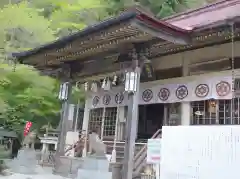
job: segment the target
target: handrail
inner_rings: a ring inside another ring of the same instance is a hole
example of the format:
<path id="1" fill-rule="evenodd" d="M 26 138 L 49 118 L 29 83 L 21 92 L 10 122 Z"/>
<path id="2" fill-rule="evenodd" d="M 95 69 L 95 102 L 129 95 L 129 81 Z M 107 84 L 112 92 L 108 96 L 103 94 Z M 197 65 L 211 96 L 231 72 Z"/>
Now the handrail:
<path id="1" fill-rule="evenodd" d="M 140 156 L 145 149 L 147 148 L 147 144 L 145 144 L 145 146 L 135 155 L 134 160 L 134 161 L 137 160 L 138 156 L 139 158 Z M 152 139 L 156 138 L 162 131 L 162 129 L 158 129 L 151 138 Z"/>
<path id="2" fill-rule="evenodd" d="M 144 150 L 137 160 L 134 162 L 134 169 L 135 173 L 136 171 L 139 167 L 141 165 L 145 164 L 144 160 L 145 161 L 146 160 L 147 152 L 148 151 Z"/>
<path id="3" fill-rule="evenodd" d="M 145 162 L 144 161 L 146 158 L 147 153 L 146 149 L 147 147 L 147 143 L 138 153 L 135 157 L 134 160 L 134 173 L 136 173 L 140 172 L 141 169 L 138 168 L 142 166 L 141 165 L 143 166 Z M 159 137 L 161 135 L 161 131 L 163 130 L 159 129 L 151 138 L 152 139 Z"/>
<path id="4" fill-rule="evenodd" d="M 136 142 L 135 145 L 145 145 L 147 143 Z M 125 144 L 125 141 L 116 141 L 116 143 L 121 144 Z M 114 141 L 103 141 L 103 143 L 114 143 Z M 121 146 L 124 148 L 125 148 L 125 146 Z"/>

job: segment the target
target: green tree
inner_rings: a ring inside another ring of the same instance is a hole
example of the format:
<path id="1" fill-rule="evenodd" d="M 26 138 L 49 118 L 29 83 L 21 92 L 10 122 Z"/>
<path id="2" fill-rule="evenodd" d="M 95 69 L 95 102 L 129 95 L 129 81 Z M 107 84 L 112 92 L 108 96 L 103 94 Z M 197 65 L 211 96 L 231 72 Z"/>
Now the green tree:
<path id="1" fill-rule="evenodd" d="M 109 0 L 107 10 L 109 14 L 114 15 L 118 14 L 124 10 L 135 5 L 140 5 L 146 9 L 147 10 L 153 13 L 156 17 L 161 18 L 172 15 L 172 14 L 185 11 L 188 9 L 198 7 L 208 2 L 209 1 L 214 1 L 212 0 L 128 0 L 130 1 L 124 0 Z"/>
<path id="2" fill-rule="evenodd" d="M 3 127 L 22 131 L 23 127 L 26 121 L 30 120 L 37 129 L 48 122 L 52 123 L 51 122 L 51 118 L 48 118 L 54 116 L 59 115 L 60 109 L 60 104 L 57 98 L 57 84 L 56 80 L 46 76 L 41 76 L 38 71 L 31 67 L 23 65 L 18 65 L 15 72 L 12 71 L 12 67 L 6 64 L 0 64 L 1 71 L 0 82 L 0 98 L 3 102 L 5 107 L 2 111 L 0 121 Z"/>
<path id="3" fill-rule="evenodd" d="M 49 17 L 49 18 L 51 22 L 51 27 L 57 36 L 60 37 L 65 36 L 78 31 L 86 27 L 86 26 L 94 24 L 103 19 L 107 16 L 106 12 L 104 11 L 105 9 L 104 1 L 100 0 L 89 0 L 85 1 L 79 0 L 73 0 L 69 3 L 65 1 L 53 1 L 52 3 L 54 7 L 56 7 Z"/>
<path id="4" fill-rule="evenodd" d="M 16 4 L 10 4 L 6 5 L 1 9 L 0 14 L 0 19 L 1 23 L 0 30 L 0 48 L 3 49 L 3 52 L 9 52 L 26 50 L 31 49 L 35 47 L 55 39 L 52 30 L 48 27 L 50 27 L 50 22 L 46 19 L 38 14 L 38 12 L 34 9 L 29 7 L 27 2 L 23 2 Z"/>

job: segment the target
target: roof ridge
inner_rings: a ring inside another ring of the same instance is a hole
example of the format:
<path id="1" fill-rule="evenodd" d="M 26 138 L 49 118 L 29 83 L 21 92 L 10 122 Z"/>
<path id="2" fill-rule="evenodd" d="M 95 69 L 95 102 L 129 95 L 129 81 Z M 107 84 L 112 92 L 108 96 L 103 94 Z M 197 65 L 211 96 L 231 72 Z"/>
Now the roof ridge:
<path id="1" fill-rule="evenodd" d="M 181 13 L 177 13 L 173 15 L 162 19 L 162 20 L 171 22 L 180 20 L 185 19 L 189 17 L 190 17 L 201 14 L 211 11 L 220 9 L 221 8 L 225 8 L 223 7 L 230 6 L 232 4 L 236 4 L 238 1 L 240 4 L 240 1 L 238 0 L 222 0 L 214 3 L 209 4 L 201 7 L 189 10 Z"/>

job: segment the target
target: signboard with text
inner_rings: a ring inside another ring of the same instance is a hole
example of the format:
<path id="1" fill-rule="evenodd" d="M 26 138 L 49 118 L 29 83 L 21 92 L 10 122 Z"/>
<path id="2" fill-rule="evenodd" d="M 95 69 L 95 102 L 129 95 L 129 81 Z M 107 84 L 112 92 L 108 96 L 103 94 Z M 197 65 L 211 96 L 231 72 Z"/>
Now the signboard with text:
<path id="1" fill-rule="evenodd" d="M 224 179 L 228 178 L 235 179 L 239 179 L 240 177 L 239 167 L 240 163 L 240 125 L 222 126 L 220 125 L 216 126 L 210 125 L 208 126 L 164 126 L 162 133 L 162 146 L 160 167 L 161 165 L 160 176 L 161 179 Z"/>
<path id="2" fill-rule="evenodd" d="M 155 139 L 148 139 L 147 148 L 147 163 L 150 164 L 160 164 L 160 160 L 161 144 L 161 139 L 159 138 Z"/>

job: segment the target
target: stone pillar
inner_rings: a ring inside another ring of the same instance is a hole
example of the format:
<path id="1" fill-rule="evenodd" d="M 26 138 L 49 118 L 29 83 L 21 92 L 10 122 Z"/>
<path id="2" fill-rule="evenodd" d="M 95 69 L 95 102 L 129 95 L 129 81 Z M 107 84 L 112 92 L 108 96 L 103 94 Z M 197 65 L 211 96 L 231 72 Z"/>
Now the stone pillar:
<path id="1" fill-rule="evenodd" d="M 181 125 L 190 125 L 190 117 L 191 109 L 190 102 L 182 102 L 181 107 Z"/>
<path id="2" fill-rule="evenodd" d="M 89 96 L 87 95 L 86 97 L 84 110 L 84 114 L 82 128 L 82 132 L 83 134 L 87 134 L 88 132 L 89 115 L 90 113 L 90 105 Z M 85 141 L 85 143 L 82 156 L 83 156 L 83 157 L 87 155 L 87 141 Z"/>
<path id="3" fill-rule="evenodd" d="M 48 149 L 48 146 L 45 142 L 44 144 L 43 142 L 42 153 L 46 153 Z"/>
<path id="4" fill-rule="evenodd" d="M 45 155 L 48 151 L 48 144 L 44 143 L 43 144 L 41 154 L 41 161 L 42 163 L 45 159 L 45 156 L 47 155 Z"/>
<path id="5" fill-rule="evenodd" d="M 169 125 L 168 124 L 168 115 L 169 117 L 168 112 L 168 107 L 169 105 L 168 104 L 164 104 L 164 113 L 163 126 Z"/>
<path id="6" fill-rule="evenodd" d="M 190 102 L 182 102 L 181 105 L 181 125 L 190 125 L 191 119 L 190 120 L 191 111 L 191 107 Z M 183 53 L 182 58 L 182 63 L 183 77 L 188 76 L 189 74 L 189 64 L 190 60 L 187 58 L 185 58 L 185 53 Z"/>
<path id="7" fill-rule="evenodd" d="M 118 117 L 119 117 L 118 121 L 117 130 L 117 140 L 120 141 L 118 140 L 122 140 L 124 139 L 124 135 L 125 119 L 125 108 L 126 107 L 123 106 L 119 107 L 119 112 Z"/>
<path id="8" fill-rule="evenodd" d="M 68 109 L 68 131 L 71 131 L 74 127 L 73 128 L 74 119 L 75 105 L 73 104 L 69 104 Z"/>
<path id="9" fill-rule="evenodd" d="M 112 175 L 112 179 L 122 179 L 121 170 L 122 172 L 122 164 L 120 163 L 112 163 L 111 166 Z"/>
<path id="10" fill-rule="evenodd" d="M 89 116 L 90 112 L 89 99 L 86 99 L 85 101 L 84 114 L 82 127 L 82 131 L 87 131 L 88 130 Z M 88 98 L 88 96 L 85 97 Z"/>

